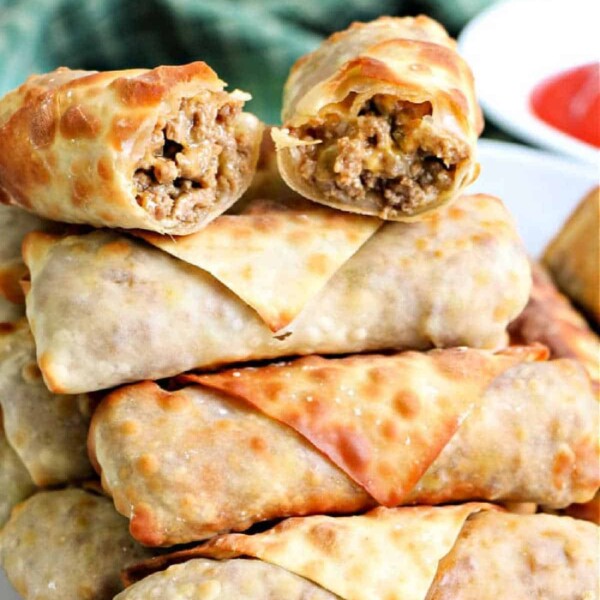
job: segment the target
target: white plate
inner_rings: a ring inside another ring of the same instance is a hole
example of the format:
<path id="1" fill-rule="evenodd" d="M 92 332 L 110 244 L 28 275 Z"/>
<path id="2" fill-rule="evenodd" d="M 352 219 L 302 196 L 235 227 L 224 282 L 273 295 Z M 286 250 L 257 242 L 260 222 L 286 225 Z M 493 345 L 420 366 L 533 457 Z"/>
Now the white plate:
<path id="1" fill-rule="evenodd" d="M 479 160 L 481 164 L 481 175 L 469 188 L 469 192 L 485 192 L 501 198 L 515 218 L 521 235 L 530 254 L 535 257 L 539 256 L 546 245 L 559 229 L 580 200 L 599 180 L 598 172 L 593 166 L 547 152 L 520 145 L 490 140 L 480 140 L 479 145 Z"/>
<path id="2" fill-rule="evenodd" d="M 495 5 L 482 12 L 466 26 L 459 38 L 459 50 L 473 70 L 479 99 L 487 118 L 510 133 L 533 144 L 597 164 L 600 154 L 597 149 L 549 126 L 535 116 L 529 109 L 529 97 L 534 86 L 547 77 L 573 67 L 596 61 L 600 58 L 600 45 L 598 41 L 598 25 L 600 21 L 600 2 L 593 0 L 509 0 Z"/>
<path id="3" fill-rule="evenodd" d="M 468 189 L 473 192 L 483 192 L 496 195 L 503 199 L 514 215 L 529 252 L 536 257 L 557 231 L 580 199 L 598 180 L 595 170 L 587 165 L 544 152 L 513 144 L 482 139 L 479 144 L 479 157 L 482 167 L 480 178 Z M 0 571 L 0 600 L 20 600 L 19 596 L 12 591 L 2 571 Z"/>

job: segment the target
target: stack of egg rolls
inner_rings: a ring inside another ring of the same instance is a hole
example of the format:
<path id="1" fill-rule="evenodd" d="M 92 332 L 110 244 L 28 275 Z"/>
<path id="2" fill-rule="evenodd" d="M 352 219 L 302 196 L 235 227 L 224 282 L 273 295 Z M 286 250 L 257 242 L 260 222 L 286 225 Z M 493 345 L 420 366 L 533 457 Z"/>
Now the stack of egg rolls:
<path id="1" fill-rule="evenodd" d="M 64 69 L 33 77 L 0 101 L 0 198 L 7 234 L 0 243 L 0 295 L 17 308 L 0 314 L 0 482 L 6 482 L 0 501 L 0 564 L 25 600 L 193 599 L 198 600 L 440 600 L 448 598 L 597 598 L 597 525 L 554 513 L 588 503 L 600 488 L 599 408 L 589 376 L 592 339 L 561 303 L 531 291 L 531 267 L 513 221 L 499 198 L 464 191 L 478 173 L 476 143 L 483 124 L 470 71 L 441 25 L 422 17 L 380 19 L 337 33 L 296 64 L 285 87 L 282 126 L 268 129 L 243 108 L 248 94 L 224 91 L 224 84 L 205 63 L 99 73 Z M 561 352 L 556 335 L 541 327 L 537 301 L 571 334 L 569 349 Z"/>

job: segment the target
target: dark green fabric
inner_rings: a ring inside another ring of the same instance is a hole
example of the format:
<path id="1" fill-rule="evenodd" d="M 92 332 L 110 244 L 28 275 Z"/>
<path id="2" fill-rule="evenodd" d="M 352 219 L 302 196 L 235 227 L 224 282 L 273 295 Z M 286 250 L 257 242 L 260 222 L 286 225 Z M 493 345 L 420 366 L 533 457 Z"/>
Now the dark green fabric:
<path id="1" fill-rule="evenodd" d="M 313 49 L 327 34 L 345 27 L 354 20 L 369 20 L 382 14 L 403 15 L 428 14 L 441 20 L 455 34 L 468 19 L 492 0 L 276 0 L 0 0 L 0 94 L 18 86 L 30 73 L 49 71 L 61 65 L 77 68 L 105 70 L 132 67 L 151 67 L 163 64 L 179 64 L 200 59 L 210 64 L 232 89 L 237 87 L 251 93 L 254 98 L 249 108 L 267 122 L 279 123 L 282 87 L 290 67 L 297 58 Z"/>

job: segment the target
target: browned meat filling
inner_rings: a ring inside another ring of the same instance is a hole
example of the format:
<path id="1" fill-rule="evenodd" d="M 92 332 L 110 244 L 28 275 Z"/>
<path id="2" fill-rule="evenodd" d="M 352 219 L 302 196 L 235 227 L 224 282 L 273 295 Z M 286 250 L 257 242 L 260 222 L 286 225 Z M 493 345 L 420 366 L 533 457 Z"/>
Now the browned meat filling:
<path id="1" fill-rule="evenodd" d="M 144 157 L 138 164 L 134 177 L 137 203 L 158 219 L 173 219 L 184 222 L 194 221 L 197 212 L 215 203 L 223 193 L 236 194 L 250 167 L 251 141 L 244 131 L 236 131 L 236 124 L 242 109 L 242 101 L 233 98 L 225 92 L 213 92 L 205 91 L 193 97 L 181 100 L 178 109 L 159 118 Z"/>
<path id="2" fill-rule="evenodd" d="M 457 163 L 467 157 L 468 147 L 434 132 L 428 117 L 432 111 L 430 103 L 415 104 L 398 100 L 386 95 L 375 95 L 361 110 L 356 118 L 342 121 L 338 115 L 332 114 L 321 120 L 310 123 L 293 133 L 303 140 L 320 140 L 321 143 L 302 147 L 301 174 L 310 184 L 314 185 L 328 197 L 339 201 L 362 200 L 368 195 L 382 205 L 407 215 L 418 213 L 425 206 L 436 202 L 438 195 L 451 187 Z"/>

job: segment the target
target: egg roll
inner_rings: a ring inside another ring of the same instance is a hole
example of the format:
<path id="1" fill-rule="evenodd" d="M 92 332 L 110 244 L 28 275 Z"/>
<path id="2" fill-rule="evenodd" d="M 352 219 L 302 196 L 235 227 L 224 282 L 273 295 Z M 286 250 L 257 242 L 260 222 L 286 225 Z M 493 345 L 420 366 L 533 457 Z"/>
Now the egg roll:
<path id="1" fill-rule="evenodd" d="M 122 588 L 120 577 L 121 569 L 152 556 L 152 552 L 136 543 L 128 534 L 126 520 L 118 515 L 107 498 L 81 489 L 71 489 L 39 492 L 18 506 L 5 526 L 0 532 L 0 563 L 11 583 L 25 600 L 111 600 Z"/>
<path id="2" fill-rule="evenodd" d="M 496 349 L 506 343 L 506 326 L 526 305 L 531 281 L 528 261 L 512 220 L 500 201 L 485 195 L 465 197 L 422 222 L 406 224 L 381 221 L 321 207 L 305 212 L 273 209 L 221 217 L 187 243 L 188 236 L 177 242 L 144 234 L 161 248 L 118 234 L 101 230 L 87 235 L 60 237 L 31 233 L 24 242 L 24 257 L 32 276 L 26 299 L 28 319 L 36 342 L 38 362 L 48 388 L 56 393 L 81 393 L 134 381 L 164 378 L 192 369 L 250 360 L 314 353 L 335 354 L 391 349 L 467 346 Z M 167 253 L 177 252 L 179 259 Z"/>
<path id="3" fill-rule="evenodd" d="M 21 257 L 21 246 L 24 236 L 31 231 L 59 232 L 61 226 L 31 214 L 19 208 L 7 206 L 0 204 L 0 322 L 8 322 L 17 320 L 25 314 L 24 298 L 20 283 L 27 271 Z"/>
<path id="4" fill-rule="evenodd" d="M 3 411 L 6 437 L 25 465 L 36 485 L 47 486 L 88 478 L 94 473 L 87 455 L 86 441 L 94 401 L 87 394 L 73 395 L 54 395 L 46 388 L 36 362 L 34 342 L 26 320 L 15 323 L 8 323 L 0 326 L 0 405 Z"/>
<path id="5" fill-rule="evenodd" d="M 276 582 L 282 577 L 281 570 L 301 579 L 293 589 L 303 588 L 306 596 L 291 594 L 290 598 L 322 598 L 344 600 L 495 600 L 502 597 L 565 600 L 576 598 L 597 598 L 598 555 L 597 550 L 598 528 L 592 524 L 550 515 L 518 515 L 502 512 L 492 505 L 471 504 L 444 507 L 378 508 L 364 515 L 347 517 L 316 516 L 290 519 L 263 533 L 252 535 L 224 535 L 198 547 L 150 560 L 126 570 L 126 581 L 135 582 L 114 600 L 143 600 L 155 593 L 165 600 L 203 599 L 220 600 L 262 600 L 289 596 L 275 594 L 276 586 L 264 576 L 254 579 L 252 573 L 269 573 Z M 245 571 L 249 581 L 242 580 L 239 591 L 232 593 L 231 584 Z"/>
<path id="6" fill-rule="evenodd" d="M 571 360 L 542 361 L 546 351 L 541 346 L 516 348 L 497 353 L 464 348 L 328 359 L 315 356 L 284 363 L 200 375 L 188 374 L 177 379 L 180 389 L 170 392 L 149 381 L 118 389 L 103 399 L 93 417 L 88 441 L 91 458 L 119 512 L 131 518 L 130 533 L 147 545 L 172 545 L 210 537 L 221 531 L 243 530 L 260 521 L 294 515 L 358 512 L 376 505 L 438 504 L 476 499 L 510 502 L 533 502 L 557 508 L 592 498 L 600 484 L 599 450 L 597 437 L 598 407 L 583 367 Z"/>
<path id="7" fill-rule="evenodd" d="M 539 342 L 548 347 L 553 357 L 563 357 L 576 358 L 584 365 L 597 388 L 600 386 L 600 339 L 565 296 L 558 291 L 546 269 L 540 263 L 532 263 L 532 277 L 533 283 L 529 301 L 525 309 L 509 327 L 511 343 L 524 344 Z"/>
<path id="8" fill-rule="evenodd" d="M 565 296 L 558 291 L 544 266 L 534 262 L 532 266 L 533 283 L 530 299 L 525 309 L 509 327 L 511 343 L 522 344 L 541 342 L 550 350 L 551 356 L 575 358 L 585 367 L 591 378 L 594 391 L 597 398 L 600 390 L 600 339 Z M 565 509 L 566 514 L 600 524 L 600 492 L 591 501 L 583 504 L 573 504 Z"/>
<path id="9" fill-rule="evenodd" d="M 22 207 L 45 218 L 71 223 L 83 223 L 98 227 L 138 228 L 172 234 L 187 234 L 197 230 L 223 212 L 240 197 L 251 181 L 258 156 L 262 127 L 257 118 L 241 110 L 250 96 L 239 91 L 224 92 L 225 85 L 204 62 L 195 62 L 187 65 L 102 72 L 61 69 L 45 74 L 31 76 L 24 84 L 0 100 L 0 202 Z"/>
<path id="10" fill-rule="evenodd" d="M 8 442 L 4 431 L 2 411 L 0 409 L 0 530 L 8 519 L 13 507 L 33 493 L 36 488 L 27 469 L 17 454 Z"/>
<path id="11" fill-rule="evenodd" d="M 457 52 L 455 43 L 440 24 L 425 16 L 400 18 L 383 17 L 369 23 L 355 23 L 346 30 L 334 34 L 312 53 L 299 59 L 292 69 L 285 85 L 282 114 L 283 129 L 273 131 L 281 174 L 291 188 L 314 201 L 348 211 L 372 215 L 391 220 L 413 220 L 453 199 L 478 176 L 479 168 L 476 158 L 476 141 L 483 128 L 481 112 L 476 100 L 472 72 Z"/>
<path id="12" fill-rule="evenodd" d="M 549 270 L 559 289 L 581 307 L 596 325 L 600 327 L 600 185 L 589 192 L 582 200 L 558 233 L 545 250 L 542 261 Z"/>

